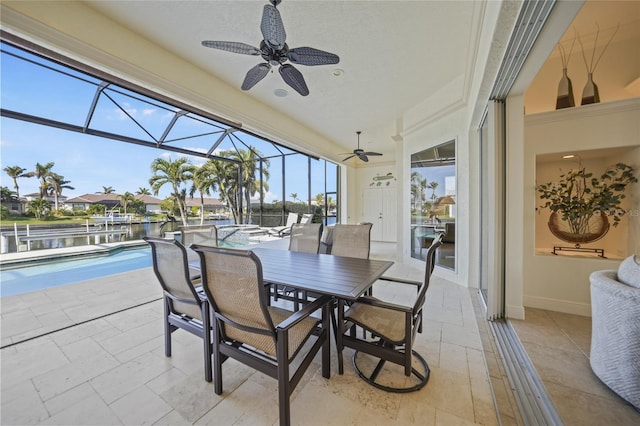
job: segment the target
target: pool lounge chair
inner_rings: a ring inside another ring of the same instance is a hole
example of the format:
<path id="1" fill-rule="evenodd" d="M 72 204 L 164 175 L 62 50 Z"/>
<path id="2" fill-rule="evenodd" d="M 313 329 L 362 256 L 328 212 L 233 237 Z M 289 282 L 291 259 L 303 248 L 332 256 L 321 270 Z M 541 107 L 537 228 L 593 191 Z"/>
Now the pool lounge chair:
<path id="1" fill-rule="evenodd" d="M 268 232 L 269 235 L 277 236 L 281 237 L 290 233 L 291 227 L 294 224 L 298 222 L 298 214 L 293 212 L 289 212 L 288 215 L 286 224 L 283 226 L 278 226 L 270 229 Z"/>

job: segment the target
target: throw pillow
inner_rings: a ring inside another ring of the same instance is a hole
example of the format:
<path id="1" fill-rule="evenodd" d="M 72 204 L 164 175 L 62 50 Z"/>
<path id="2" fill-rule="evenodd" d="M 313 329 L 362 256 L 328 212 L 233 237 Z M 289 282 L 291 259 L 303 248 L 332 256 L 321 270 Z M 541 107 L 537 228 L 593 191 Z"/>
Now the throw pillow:
<path id="1" fill-rule="evenodd" d="M 620 262 L 622 263 L 619 266 L 617 274 L 619 281 L 625 284 L 636 288 L 640 288 L 640 257 L 633 255 Z"/>

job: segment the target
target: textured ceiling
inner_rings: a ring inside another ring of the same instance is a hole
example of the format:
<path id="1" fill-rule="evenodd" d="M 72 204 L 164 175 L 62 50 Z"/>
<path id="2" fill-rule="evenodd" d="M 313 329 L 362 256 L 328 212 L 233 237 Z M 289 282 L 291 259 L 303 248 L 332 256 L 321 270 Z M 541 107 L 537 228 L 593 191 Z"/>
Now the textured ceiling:
<path id="1" fill-rule="evenodd" d="M 247 93 L 282 113 L 290 116 L 344 147 L 347 153 L 356 147 L 356 130 L 362 130 L 361 145 L 364 149 L 385 152 L 376 161 L 393 160 L 394 146 L 391 137 L 396 134 L 395 121 L 407 110 L 427 98 L 434 92 L 465 74 L 472 40 L 473 14 L 479 3 L 471 1 L 315 1 L 285 0 L 278 6 L 287 35 L 287 44 L 291 47 L 309 46 L 337 54 L 340 58 L 340 64 L 314 67 L 297 66 L 304 76 L 310 91 L 307 97 L 300 96 L 284 83 L 277 71 L 267 76 Z M 150 1 L 90 1 L 90 5 L 104 15 L 227 82 L 230 86 L 239 88 L 247 71 L 263 59 L 257 57 L 237 54 L 201 47 L 201 40 L 237 41 L 257 46 L 261 40 L 260 23 L 264 1 Z M 273 95 L 276 89 L 286 89 L 289 95 L 283 98 Z M 344 72 L 339 78 L 332 74 L 337 68 Z"/>

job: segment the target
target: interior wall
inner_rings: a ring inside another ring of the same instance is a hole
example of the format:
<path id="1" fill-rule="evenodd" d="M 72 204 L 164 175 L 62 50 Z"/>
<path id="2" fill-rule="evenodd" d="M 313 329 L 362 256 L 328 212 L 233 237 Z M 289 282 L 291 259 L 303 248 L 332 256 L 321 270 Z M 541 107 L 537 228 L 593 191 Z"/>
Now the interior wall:
<path id="1" fill-rule="evenodd" d="M 470 189 L 469 174 L 469 142 L 466 109 L 462 108 L 436 121 L 412 128 L 411 132 L 404 134 L 404 141 L 402 157 L 404 175 L 402 179 L 405 199 L 401 202 L 406 206 L 410 206 L 410 158 L 412 154 L 451 140 L 456 140 L 456 199 L 457 207 L 456 230 L 456 271 L 438 267 L 434 273 L 460 285 L 467 286 L 475 286 L 475 283 L 469 283 L 468 262 L 459 260 L 468 258 L 470 240 L 468 236 L 469 224 L 469 193 Z M 406 238 L 404 245 L 402 255 L 403 262 L 419 267 L 425 265 L 422 261 L 411 258 L 409 238 Z M 403 214 L 402 220 L 402 231 L 409 236 L 411 220 L 410 214 Z M 411 125 L 415 123 L 409 122 L 405 125 Z"/>
<path id="2" fill-rule="evenodd" d="M 628 100 L 591 105 L 532 115 L 525 117 L 524 188 L 523 214 L 524 222 L 522 246 L 523 256 L 522 278 L 523 282 L 524 305 L 539 308 L 588 316 L 591 314 L 589 276 L 592 271 L 607 269 L 617 269 L 620 260 L 592 257 L 540 254 L 536 254 L 536 227 L 538 219 L 535 209 L 538 198 L 535 191 L 536 179 L 536 157 L 542 154 L 557 153 L 618 147 L 626 147 L 635 155 L 634 159 L 626 156 L 623 161 L 638 170 L 640 163 L 638 140 L 640 133 L 640 97 Z M 631 211 L 639 209 L 638 189 L 634 187 Z M 614 233 L 612 239 L 616 251 L 628 246 L 626 242 L 615 246 Z M 634 242 L 640 238 L 640 234 L 631 234 L 627 237 Z M 636 232 L 639 227 L 634 223 L 629 232 Z M 605 158 L 598 161 L 605 163 L 614 158 Z"/>

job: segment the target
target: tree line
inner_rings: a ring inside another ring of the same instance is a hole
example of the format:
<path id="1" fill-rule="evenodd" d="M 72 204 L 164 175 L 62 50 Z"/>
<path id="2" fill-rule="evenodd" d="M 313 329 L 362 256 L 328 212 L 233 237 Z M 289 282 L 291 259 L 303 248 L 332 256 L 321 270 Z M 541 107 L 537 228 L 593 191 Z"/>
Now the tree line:
<path id="1" fill-rule="evenodd" d="M 120 203 L 126 214 L 130 207 L 140 202 L 136 195 L 157 195 L 163 187 L 170 187 L 170 195 L 162 202 L 162 207 L 173 214 L 178 214 L 183 225 L 187 224 L 188 211 L 186 201 L 188 197 L 200 199 L 200 221 L 204 222 L 204 197 L 218 192 L 221 201 L 227 205 L 235 223 L 249 223 L 251 218 L 250 201 L 261 189 L 263 197 L 269 189 L 268 182 L 269 176 L 269 159 L 260 160 L 259 153 L 253 146 L 246 150 L 229 150 L 219 152 L 219 157 L 232 159 L 237 162 L 209 159 L 200 166 L 195 166 L 186 156 L 174 159 L 155 158 L 150 165 L 152 175 L 149 180 L 150 190 L 141 186 L 136 193 L 126 192 L 119 196 Z M 75 190 L 63 176 L 53 171 L 54 162 L 43 164 L 37 163 L 33 172 L 19 166 L 6 167 L 3 169 L 12 180 L 15 191 L 2 187 L 2 201 L 17 200 L 19 196 L 18 179 L 36 177 L 40 181 L 39 198 L 32 200 L 27 207 L 27 211 L 39 218 L 59 210 L 58 200 L 64 189 Z M 107 194 L 116 192 L 111 186 L 103 186 L 101 193 Z M 324 205 L 324 194 L 318 194 L 315 198 L 319 205 Z M 102 213 L 93 210 L 102 206 L 92 206 L 88 213 Z M 47 198 L 54 197 L 53 209 Z M 292 198 L 297 201 L 297 193 L 291 193 Z M 255 176 L 263 176 L 263 182 Z M 334 201 L 329 199 L 330 206 Z"/>

